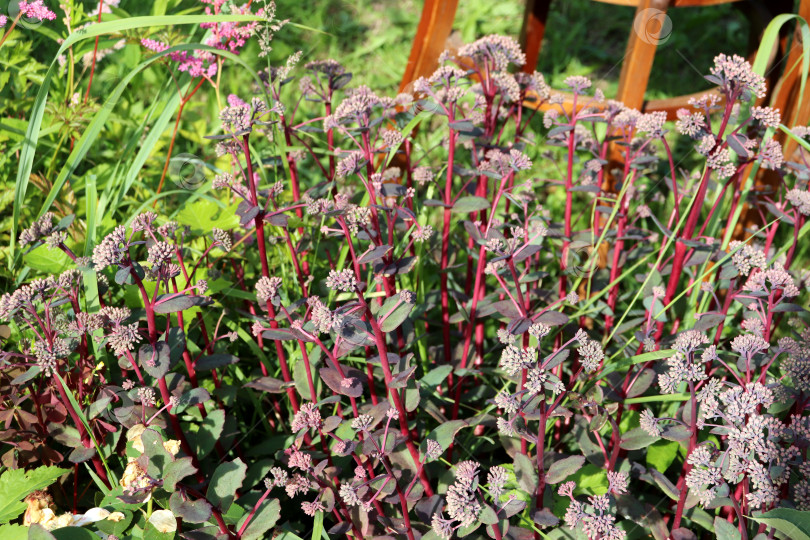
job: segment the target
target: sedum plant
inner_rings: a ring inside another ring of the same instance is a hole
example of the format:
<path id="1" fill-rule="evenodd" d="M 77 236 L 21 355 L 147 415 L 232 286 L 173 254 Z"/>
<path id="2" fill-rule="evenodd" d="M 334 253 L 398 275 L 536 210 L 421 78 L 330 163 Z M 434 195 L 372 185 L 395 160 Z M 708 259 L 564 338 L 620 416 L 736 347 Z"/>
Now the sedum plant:
<path id="1" fill-rule="evenodd" d="M 413 93 L 384 98 L 365 86 L 351 87 L 351 75 L 335 60 L 302 62 L 301 53 L 255 72 L 254 86 L 228 96 L 208 143 L 217 155 L 210 184 L 174 210 L 139 212 L 78 254 L 67 239 L 78 228 L 72 217 L 45 213 L 19 234 L 19 245 L 63 251 L 74 264 L 60 275 L 36 277 L 0 298 L 0 316 L 11 328 L 0 379 L 5 468 L 62 465 L 48 492 L 24 493 L 30 535 L 61 538 L 71 526 L 88 528 L 105 538 L 258 538 L 271 537 L 432 538 L 771 538 L 807 534 L 808 362 L 806 217 L 810 212 L 806 153 L 784 157 L 776 129 L 806 143 L 807 128 L 782 126 L 779 111 L 751 104 L 765 93 L 764 78 L 740 57 L 718 56 L 707 78 L 719 88 L 678 112 L 674 132 L 663 113 L 641 113 L 606 98 L 585 76 L 565 79 L 573 107 L 538 74 L 513 73 L 526 59 L 512 38 L 488 36 L 443 56 L 437 72 L 414 83 Z M 211 80 L 223 67 L 203 50 L 168 56 L 195 77 Z M 209 45 L 239 49 L 261 25 L 212 29 Z M 776 170 L 779 180 L 771 190 L 751 188 L 758 168 Z M 734 233 L 744 207 L 760 217 L 760 225 L 743 235 Z M 700 162 L 694 174 L 677 168 L 684 143 Z M 142 44 L 160 54 L 168 45 L 153 39 Z M 217 14 L 224 3 L 205 2 Z"/>

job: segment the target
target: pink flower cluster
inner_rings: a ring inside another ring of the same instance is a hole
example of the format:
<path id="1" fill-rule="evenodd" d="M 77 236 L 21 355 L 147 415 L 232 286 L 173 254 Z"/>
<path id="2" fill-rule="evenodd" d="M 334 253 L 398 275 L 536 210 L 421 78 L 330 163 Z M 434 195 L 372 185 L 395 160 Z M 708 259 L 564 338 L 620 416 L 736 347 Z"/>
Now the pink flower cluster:
<path id="1" fill-rule="evenodd" d="M 205 44 L 222 50 L 228 50 L 234 54 L 238 54 L 240 49 L 244 46 L 247 40 L 254 32 L 258 24 L 257 22 L 244 23 L 230 22 L 222 23 L 201 23 L 200 27 L 206 29 L 211 29 L 213 35 L 205 40 Z M 220 14 L 224 0 L 202 0 L 203 3 L 209 4 L 213 7 L 206 7 L 205 10 L 206 15 L 215 15 Z M 251 15 L 250 6 L 249 2 L 240 7 L 232 9 L 231 15 Z M 264 10 L 260 8 L 256 14 L 260 16 L 264 16 Z"/>
<path id="2" fill-rule="evenodd" d="M 44 20 L 53 20 L 56 18 L 56 14 L 45 6 L 42 0 L 36 0 L 33 2 L 28 2 L 23 0 L 19 2 L 18 6 L 23 17 Z"/>
<path id="3" fill-rule="evenodd" d="M 212 35 L 204 41 L 206 45 L 236 54 L 246 43 L 248 38 L 253 35 L 258 23 L 254 22 L 247 23 L 228 22 L 224 23 L 201 23 L 200 28 L 211 29 Z M 178 51 L 170 53 L 169 57 L 178 64 L 178 71 L 187 72 L 193 77 L 213 77 L 217 71 L 217 64 L 215 55 L 208 51 L 194 50 L 196 51 Z M 159 53 L 165 51 L 170 45 L 157 40 L 147 38 L 141 40 L 142 45 L 148 49 Z M 209 6 L 205 8 L 206 15 L 217 15 L 222 13 L 222 7 L 226 0 L 200 0 Z M 251 15 L 250 2 L 240 7 L 233 8 L 230 14 L 239 15 Z M 264 16 L 264 9 L 259 9 L 255 15 Z"/>
<path id="4" fill-rule="evenodd" d="M 210 61 L 211 54 L 200 51 L 176 51 L 169 54 L 170 59 L 179 63 L 178 67 L 178 71 L 187 72 L 193 77 L 202 77 L 211 78 L 217 73 L 217 63 Z M 147 38 L 143 38 L 140 43 L 147 49 L 157 53 L 161 53 L 169 48 L 168 44 L 158 40 Z M 205 54 L 205 58 L 201 57 Z"/>

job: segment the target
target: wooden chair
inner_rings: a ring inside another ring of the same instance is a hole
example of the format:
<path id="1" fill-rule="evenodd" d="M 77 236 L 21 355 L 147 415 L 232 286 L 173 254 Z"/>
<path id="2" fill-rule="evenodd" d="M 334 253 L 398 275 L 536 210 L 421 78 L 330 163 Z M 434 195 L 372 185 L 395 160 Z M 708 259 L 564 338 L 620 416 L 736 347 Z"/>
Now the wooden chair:
<path id="1" fill-rule="evenodd" d="M 677 109 L 688 107 L 689 98 L 702 96 L 706 91 L 659 100 L 645 100 L 645 95 L 661 32 L 669 30 L 665 27 L 667 9 L 673 8 L 694 8 L 738 2 L 740 8 L 746 10 L 752 25 L 749 49 L 754 52 L 758 47 L 759 36 L 769 21 L 762 9 L 765 4 L 738 0 L 593 0 L 616 5 L 635 7 L 634 29 L 630 30 L 621 72 L 616 99 L 626 105 L 646 112 L 666 111 L 668 120 L 674 120 Z M 438 57 L 445 48 L 451 33 L 458 0 L 426 0 L 407 66 L 400 87 L 401 91 L 407 90 L 412 82 L 422 76 L 428 77 L 438 65 Z M 784 76 L 770 67 L 781 63 L 776 50 L 771 53 L 768 81 L 769 95 L 761 101 L 781 110 L 784 123 L 789 126 L 807 125 L 810 120 L 810 83 L 799 105 L 800 70 L 795 68 L 802 54 L 800 34 L 797 30 L 785 60 Z M 520 40 L 528 59 L 523 70 L 530 72 L 536 68 L 552 0 L 527 0 Z M 735 233 L 735 238 L 743 238 L 759 220 L 758 213 L 747 207 Z M 756 182 L 757 190 L 775 186 L 782 180 L 772 171 L 759 171 Z M 793 0 L 768 0 L 767 4 L 772 16 L 777 13 L 792 12 Z M 797 151 L 802 151 L 797 144 L 780 133 L 777 138 L 784 144 L 784 153 L 787 160 Z M 799 15 L 810 22 L 810 0 L 800 0 Z M 539 100 L 527 101 L 524 105 L 529 108 L 537 108 Z M 570 110 L 573 101 L 567 95 L 563 106 Z M 784 37 L 780 44 L 784 51 L 786 41 Z"/>
<path id="2" fill-rule="evenodd" d="M 668 119 L 674 119 L 678 108 L 687 107 L 689 99 L 707 93 L 703 92 L 660 100 L 645 101 L 645 95 L 656 52 L 658 42 L 668 36 L 660 33 L 668 30 L 666 13 L 669 8 L 697 7 L 740 2 L 742 0 L 593 0 L 614 5 L 636 7 L 634 26 L 630 31 L 616 96 L 611 96 L 630 107 L 645 111 L 666 111 Z M 404 91 L 417 77 L 430 75 L 436 67 L 439 55 L 444 49 L 451 32 L 459 0 L 426 0 L 409 59 L 400 88 Z M 530 72 L 534 70 L 538 59 L 552 0 L 527 0 L 520 40 L 528 59 L 523 70 Z M 750 18 L 754 23 L 754 32 L 757 36 L 766 22 L 762 13 L 750 7 Z M 792 9 L 792 0 L 771 0 L 768 5 L 779 12 Z M 567 98 L 563 105 L 570 108 L 571 100 Z"/>

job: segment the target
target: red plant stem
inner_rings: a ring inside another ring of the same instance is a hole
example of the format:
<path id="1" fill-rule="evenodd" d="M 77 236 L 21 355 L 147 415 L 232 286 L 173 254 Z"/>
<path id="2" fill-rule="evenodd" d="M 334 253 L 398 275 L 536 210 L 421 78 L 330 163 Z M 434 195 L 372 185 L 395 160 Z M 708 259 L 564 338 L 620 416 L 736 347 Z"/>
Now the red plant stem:
<path id="1" fill-rule="evenodd" d="M 237 537 L 240 539 L 262 502 L 269 496 L 271 489 L 267 489 L 261 496 L 255 504 L 237 533 Z"/>
<path id="2" fill-rule="evenodd" d="M 541 393 L 541 400 L 539 404 L 539 409 L 540 415 L 536 449 L 536 465 L 538 477 L 538 482 L 535 494 L 535 509 L 540 510 L 543 506 L 543 497 L 546 485 L 544 463 L 545 435 L 547 419 L 547 414 L 545 397 Z M 540 536 L 540 532 L 535 532 L 535 539 L 539 540 Z"/>
<path id="3" fill-rule="evenodd" d="M 294 203 L 300 202 L 300 190 L 297 167 L 295 160 L 293 160 L 288 150 L 285 156 L 288 162 L 290 173 L 293 196 Z M 292 147 L 291 129 L 283 115 L 281 118 L 284 135 L 287 148 Z M 302 218 L 302 209 L 298 206 L 296 209 L 296 214 L 298 218 Z"/>
<path id="4" fill-rule="evenodd" d="M 452 364 L 452 354 L 450 334 L 448 278 L 447 270 L 449 259 L 449 243 L 451 214 L 450 207 L 452 199 L 452 187 L 453 171 L 457 133 L 450 127 L 448 139 L 448 161 L 443 202 L 445 206 L 444 210 L 440 266 L 440 284 L 442 327 L 445 364 Z M 452 375 L 448 379 L 448 384 L 452 385 Z M 455 121 L 451 112 L 449 122 Z"/>
<path id="5" fill-rule="evenodd" d="M 262 271 L 262 276 L 270 278 L 270 273 L 266 245 L 264 226 L 264 214 L 261 210 L 254 219 L 257 243 Z M 243 137 L 242 145 L 246 160 L 246 180 L 248 184 L 252 203 L 258 207 L 258 194 L 254 179 L 252 162 L 249 144 L 249 133 Z M 290 383 L 292 379 L 283 348 L 279 340 L 274 340 L 284 383 Z M 279 328 L 276 319 L 276 312 L 271 301 L 267 300 L 266 306 L 268 311 L 269 323 L 271 328 Z M 294 412 L 298 412 L 299 406 L 294 388 L 288 386 L 286 390 Z"/>
<path id="6" fill-rule="evenodd" d="M 572 225 L 571 221 L 573 197 L 573 192 L 571 190 L 573 186 L 573 171 L 575 147 L 576 102 L 577 97 L 575 92 L 574 97 L 571 122 L 570 123 L 571 128 L 568 139 L 567 156 L 567 168 L 565 186 L 566 194 L 566 201 L 564 215 L 564 234 L 562 254 L 560 262 L 559 296 L 563 298 L 566 294 L 566 277 L 565 272 L 567 265 L 568 252 L 572 234 Z"/>
<path id="7" fill-rule="evenodd" d="M 413 438 L 407 424 L 407 420 L 408 416 L 399 394 L 395 389 L 389 388 L 393 377 L 388 359 L 387 347 L 385 343 L 385 337 L 362 294 L 358 290 L 357 295 L 366 312 L 368 321 L 372 328 L 375 342 L 379 353 L 381 366 L 382 366 L 386 390 L 390 394 L 394 407 L 399 414 L 399 418 L 400 430 L 406 441 L 406 445 L 412 457 L 415 467 L 419 467 L 419 452 L 414 443 Z M 433 495 L 433 491 L 426 474 L 423 468 L 420 476 L 426 495 L 429 497 Z"/>
<path id="8" fill-rule="evenodd" d="M 74 477 L 73 479 L 74 483 L 73 488 L 73 498 L 72 513 L 77 515 L 78 511 L 77 505 L 78 501 L 78 464 L 74 464 Z"/>
<path id="9" fill-rule="evenodd" d="M 0 46 L 4 45 L 3 44 L 16 26 L 20 19 L 22 15 L 22 10 L 20 10 L 16 17 L 13 20 L 10 26 L 6 32 L 0 40 Z"/>
<path id="10" fill-rule="evenodd" d="M 796 248 L 798 247 L 798 237 L 800 229 L 803 228 L 806 219 L 804 215 L 799 213 L 797 210 L 794 210 L 794 226 L 793 241 L 786 255 L 786 259 L 784 267 L 785 269 L 789 268 L 794 256 Z M 780 222 L 776 222 L 775 227 Z"/>
<path id="11" fill-rule="evenodd" d="M 686 459 L 677 485 L 680 490 L 676 511 L 673 521 L 672 530 L 679 529 L 688 492 L 689 491 L 685 484 L 685 480 L 686 474 L 691 470 L 691 466 Z M 689 424 L 690 434 L 687 453 L 687 459 L 697 445 L 698 428 L 697 430 L 697 406 L 694 382 L 689 381 L 691 411 L 691 415 Z"/>
<path id="12" fill-rule="evenodd" d="M 707 165 L 705 169 L 690 212 L 682 234 L 676 243 L 675 252 L 672 263 L 672 268 L 663 303 L 667 306 L 674 298 L 683 270 L 688 246 L 681 240 L 691 240 L 701 213 L 709 182 L 711 170 Z M 737 96 L 728 96 L 733 99 L 727 100 L 724 116 L 716 138 L 717 142 L 723 140 L 723 135 L 731 114 L 732 105 Z M 659 341 L 663 331 L 663 323 L 659 323 L 655 341 Z M 727 143 L 724 142 L 721 147 L 725 147 Z"/>
<path id="13" fill-rule="evenodd" d="M 407 501 L 395 477 L 394 481 L 395 489 L 400 503 L 401 511 L 403 515 L 404 525 L 408 539 L 411 540 L 415 540 L 409 516 L 408 509 Z"/>
<path id="14" fill-rule="evenodd" d="M 87 88 L 84 100 L 85 105 L 88 101 L 96 65 L 98 47 L 100 36 L 96 36 L 89 79 Z M 97 22 L 100 23 L 102 14 L 103 0 L 99 0 L 98 13 Z"/>
<path id="15" fill-rule="evenodd" d="M 470 307 L 470 320 L 466 326 L 463 351 L 460 362 L 460 368 L 466 367 L 473 331 L 475 326 L 474 324 L 479 297 L 482 290 L 480 283 L 483 277 L 486 260 L 485 246 L 479 246 L 479 254 L 478 263 L 475 275 L 475 283 L 473 287 L 473 295 Z M 458 419 L 461 393 L 461 378 L 456 384 L 456 388 L 452 413 L 452 420 Z"/>
<path id="16" fill-rule="evenodd" d="M 149 342 L 154 349 L 158 341 L 158 337 L 154 308 L 154 304 L 150 301 L 148 295 L 141 279 L 131 265 L 130 272 L 140 292 L 144 305 L 147 317 Z M 196 475 L 198 482 L 203 482 L 204 478 L 200 471 L 199 459 L 196 453 L 190 445 L 184 433 L 176 416 L 167 409 L 167 414 L 169 418 L 174 434 L 181 443 L 181 447 L 186 454 L 192 458 L 192 461 L 198 469 Z M 158 379 L 159 390 L 164 404 L 169 404 L 171 398 L 166 381 L 165 376 Z"/>
<path id="17" fill-rule="evenodd" d="M 155 194 L 155 199 L 153 203 L 153 208 L 156 207 L 161 192 L 163 187 L 171 158 L 173 149 L 178 131 L 179 127 L 179 123 L 185 106 L 188 102 L 199 89 L 205 80 L 201 77 L 199 81 L 192 91 L 182 98 L 177 114 L 169 147 L 158 187 Z"/>
<path id="18" fill-rule="evenodd" d="M 329 153 L 329 172 L 328 181 L 334 181 L 335 177 L 335 166 L 336 162 L 334 152 L 334 131 L 332 127 L 327 130 L 327 146 Z M 332 113 L 332 91 L 330 87 L 327 101 L 325 103 L 325 110 L 326 116 L 330 116 Z M 337 192 L 337 186 L 333 184 L 332 192 L 334 196 Z"/>

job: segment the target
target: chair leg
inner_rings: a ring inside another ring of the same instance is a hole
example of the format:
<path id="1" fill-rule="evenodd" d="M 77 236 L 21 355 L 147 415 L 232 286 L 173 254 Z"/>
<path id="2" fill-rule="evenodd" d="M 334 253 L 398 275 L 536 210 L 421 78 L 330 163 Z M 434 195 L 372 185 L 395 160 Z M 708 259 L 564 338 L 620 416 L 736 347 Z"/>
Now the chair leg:
<path id="1" fill-rule="evenodd" d="M 660 36 L 666 21 L 666 12 L 669 0 L 641 0 L 638 5 L 633 25 L 633 30 L 630 34 L 622 67 L 616 99 L 629 107 L 641 110 L 644 103 L 644 98 L 658 43 L 661 38 L 667 36 Z"/>
<path id="2" fill-rule="evenodd" d="M 459 0 L 425 0 L 420 20 L 409 58 L 400 87 L 400 91 L 405 91 L 410 84 L 420 77 L 430 75 L 437 68 L 439 55 L 444 51 L 451 32 Z"/>
<path id="3" fill-rule="evenodd" d="M 533 73 L 536 69 L 537 64 L 546 26 L 551 0 L 526 0 L 526 4 L 520 38 L 520 42 L 527 59 L 526 63 L 521 70 L 527 73 Z"/>

